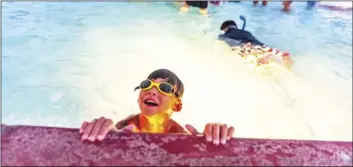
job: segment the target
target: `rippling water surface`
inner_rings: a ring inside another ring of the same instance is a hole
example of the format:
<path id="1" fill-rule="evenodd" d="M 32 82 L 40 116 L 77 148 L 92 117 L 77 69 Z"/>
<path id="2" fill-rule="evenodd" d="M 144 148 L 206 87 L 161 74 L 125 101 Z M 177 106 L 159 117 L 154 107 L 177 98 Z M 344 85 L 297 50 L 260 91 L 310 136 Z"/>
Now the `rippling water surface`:
<path id="1" fill-rule="evenodd" d="M 152 71 L 158 68 L 168 68 L 175 72 L 185 84 L 184 107 L 181 113 L 174 113 L 174 118 L 182 124 L 191 123 L 201 130 L 206 122 L 224 122 L 237 127 L 236 135 L 240 137 L 281 138 L 335 140 L 352 140 L 352 11 L 331 11 L 323 9 L 305 10 L 305 3 L 293 3 L 291 13 L 286 14 L 281 12 L 281 4 L 272 2 L 266 7 L 252 7 L 251 3 L 233 3 L 224 4 L 219 7 L 210 7 L 211 17 L 200 16 L 197 10 L 192 10 L 187 14 L 178 13 L 178 8 L 170 3 L 145 3 L 114 2 L 107 3 L 75 2 L 18 2 L 16 3 L 3 3 L 2 26 L 2 114 L 4 123 L 75 127 L 79 127 L 82 121 L 104 116 L 118 120 L 138 111 L 137 100 L 137 92 L 133 92 L 133 88 Z M 255 72 L 238 57 L 232 53 L 226 45 L 216 41 L 220 25 L 225 19 L 234 19 L 240 24 L 239 15 L 247 16 L 247 27 L 257 38 L 271 46 L 291 53 L 295 61 L 293 73 L 281 69 L 275 76 L 262 76 Z"/>

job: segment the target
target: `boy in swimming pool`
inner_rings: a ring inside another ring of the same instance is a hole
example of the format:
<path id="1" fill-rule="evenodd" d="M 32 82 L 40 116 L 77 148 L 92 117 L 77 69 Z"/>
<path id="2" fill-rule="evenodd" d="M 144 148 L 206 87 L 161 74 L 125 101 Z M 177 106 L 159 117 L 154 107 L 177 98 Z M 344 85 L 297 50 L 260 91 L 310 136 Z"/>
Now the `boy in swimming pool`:
<path id="1" fill-rule="evenodd" d="M 251 43 L 253 45 L 264 45 L 263 43 L 259 41 L 248 31 L 240 29 L 238 29 L 236 22 L 232 20 L 228 20 L 223 22 L 220 28 L 220 30 L 224 32 L 224 34 L 219 35 L 219 40 L 223 40 L 227 42 L 230 46 L 235 46 L 241 44 L 247 43 Z"/>
<path id="2" fill-rule="evenodd" d="M 132 115 L 120 121 L 114 125 L 112 120 L 102 117 L 89 122 L 84 122 L 80 129 L 80 134 L 82 134 L 82 140 L 88 140 L 92 142 L 96 140 L 103 140 L 108 132 L 113 131 L 126 131 L 135 132 L 158 133 L 165 133 L 188 134 L 196 135 L 200 133 L 195 128 L 190 125 L 185 125 L 186 129 L 171 119 L 173 112 L 179 112 L 182 108 L 182 98 L 184 91 L 184 86 L 180 79 L 172 72 L 166 69 L 160 69 L 153 72 L 134 89 L 136 90 L 141 89 L 139 95 L 138 102 L 140 110 L 140 114 Z M 210 123 L 205 126 L 203 133 L 208 141 L 217 145 L 220 143 L 225 144 L 232 136 L 234 132 L 234 128 L 226 125 L 214 124 Z"/>
<path id="3" fill-rule="evenodd" d="M 224 32 L 224 34 L 219 35 L 219 40 L 224 41 L 230 46 L 232 47 L 232 50 L 239 51 L 239 53 L 242 57 L 251 62 L 257 66 L 274 62 L 281 65 L 286 68 L 290 69 L 293 63 L 288 52 L 282 52 L 278 50 L 267 47 L 266 45 L 258 40 L 249 32 L 243 29 L 238 29 L 237 24 L 232 20 L 227 20 L 222 23 L 220 30 Z"/>

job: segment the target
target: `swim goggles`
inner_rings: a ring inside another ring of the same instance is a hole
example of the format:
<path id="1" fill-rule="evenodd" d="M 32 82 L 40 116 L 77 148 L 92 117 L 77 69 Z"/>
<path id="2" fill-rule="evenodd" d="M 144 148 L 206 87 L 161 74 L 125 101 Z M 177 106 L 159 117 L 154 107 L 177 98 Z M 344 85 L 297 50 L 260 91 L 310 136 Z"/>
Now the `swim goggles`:
<path id="1" fill-rule="evenodd" d="M 156 87 L 159 92 L 163 94 L 168 96 L 172 96 L 174 94 L 177 98 L 178 96 L 178 94 L 174 92 L 174 89 L 172 85 L 166 82 L 159 83 L 151 81 L 152 80 L 145 80 L 141 82 L 139 86 L 138 86 L 133 90 L 136 91 L 138 89 L 140 89 L 144 91 L 152 89 L 154 87 Z"/>

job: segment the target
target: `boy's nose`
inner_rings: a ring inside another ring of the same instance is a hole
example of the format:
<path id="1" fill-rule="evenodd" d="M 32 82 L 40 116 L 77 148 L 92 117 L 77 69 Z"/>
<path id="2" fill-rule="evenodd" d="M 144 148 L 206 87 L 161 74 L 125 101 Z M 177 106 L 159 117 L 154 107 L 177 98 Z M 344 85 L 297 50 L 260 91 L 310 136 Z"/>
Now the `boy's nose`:
<path id="1" fill-rule="evenodd" d="M 151 95 L 156 96 L 157 94 L 157 90 L 158 92 L 157 88 L 154 87 L 148 91 L 148 94 Z"/>

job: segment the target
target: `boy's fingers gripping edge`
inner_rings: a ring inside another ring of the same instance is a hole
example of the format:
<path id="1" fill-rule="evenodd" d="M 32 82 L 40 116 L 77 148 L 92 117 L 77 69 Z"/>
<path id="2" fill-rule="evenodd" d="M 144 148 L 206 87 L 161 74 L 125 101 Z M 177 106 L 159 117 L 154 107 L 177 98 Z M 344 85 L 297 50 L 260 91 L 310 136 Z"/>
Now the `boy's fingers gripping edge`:
<path id="1" fill-rule="evenodd" d="M 83 133 L 85 128 L 87 127 L 88 123 L 89 122 L 84 121 L 86 122 L 83 122 L 79 130 L 79 133 L 82 134 Z"/>
<path id="2" fill-rule="evenodd" d="M 212 128 L 213 132 L 212 131 L 213 142 L 216 146 L 217 145 L 219 144 L 220 136 L 220 124 L 216 123 L 218 124 L 214 124 L 213 126 L 213 130 Z"/>
<path id="3" fill-rule="evenodd" d="M 227 140 L 229 140 L 233 137 L 235 129 L 234 131 L 234 127 L 231 126 L 228 130 L 227 136 Z"/>
<path id="4" fill-rule="evenodd" d="M 95 119 L 89 123 L 87 123 L 87 125 L 84 129 L 83 131 L 82 140 L 86 140 L 90 134 L 92 130 L 92 129 L 94 126 L 97 119 Z"/>
<path id="5" fill-rule="evenodd" d="M 226 124 L 222 124 L 221 127 L 220 131 L 221 129 L 220 136 L 220 142 L 223 144 L 225 144 L 227 139 L 228 131 L 228 126 Z"/>
<path id="6" fill-rule="evenodd" d="M 99 132 L 98 130 L 97 139 L 99 140 L 103 140 L 110 131 L 112 130 L 114 125 L 113 126 L 113 121 L 110 119 L 105 119 L 103 124 L 101 126 Z"/>
<path id="7" fill-rule="evenodd" d="M 212 125 L 213 124 L 209 123 L 205 125 L 204 134 L 206 136 L 206 140 L 209 142 L 213 141 L 212 140 Z"/>
<path id="8" fill-rule="evenodd" d="M 106 120 L 104 117 L 102 117 L 98 119 L 95 123 L 92 129 L 88 139 L 92 142 L 95 141 L 96 137 L 97 139 L 98 134 L 102 127 L 102 126 Z"/>

